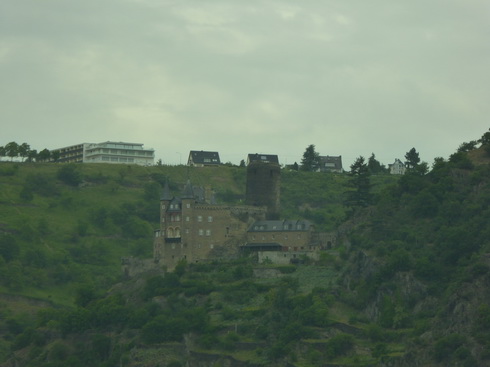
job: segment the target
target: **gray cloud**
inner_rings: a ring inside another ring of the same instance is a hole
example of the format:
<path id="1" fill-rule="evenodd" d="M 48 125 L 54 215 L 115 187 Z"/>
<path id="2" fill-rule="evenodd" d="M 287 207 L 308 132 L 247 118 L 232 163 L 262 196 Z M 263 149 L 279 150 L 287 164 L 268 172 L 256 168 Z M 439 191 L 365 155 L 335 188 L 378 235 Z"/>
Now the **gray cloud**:
<path id="1" fill-rule="evenodd" d="M 322 154 L 343 155 L 346 167 L 358 156 L 374 153 L 386 165 L 415 145 L 423 159 L 430 162 L 437 156 L 449 156 L 461 142 L 477 138 L 488 129 L 490 78 L 488 71 L 490 48 L 487 38 L 490 30 L 489 5 L 484 1 L 444 1 L 399 3 L 379 1 L 351 3 L 305 1 L 297 4 L 286 1 L 231 3 L 222 0 L 206 1 L 87 1 L 81 2 L 20 0 L 3 2 L 0 6 L 0 95 L 1 146 L 9 141 L 28 142 L 35 148 L 54 148 L 84 141 L 124 140 L 141 142 L 155 149 L 164 162 L 175 163 L 191 149 L 209 149 L 221 151 L 222 159 L 237 163 L 250 152 L 278 153 L 283 163 L 299 161 L 306 146 L 313 143 Z"/>

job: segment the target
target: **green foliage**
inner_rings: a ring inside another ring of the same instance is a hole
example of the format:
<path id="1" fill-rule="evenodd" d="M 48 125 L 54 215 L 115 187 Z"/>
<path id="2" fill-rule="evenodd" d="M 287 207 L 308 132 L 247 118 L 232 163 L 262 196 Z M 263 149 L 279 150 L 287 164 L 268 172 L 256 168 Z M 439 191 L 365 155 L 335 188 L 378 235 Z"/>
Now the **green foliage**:
<path id="1" fill-rule="evenodd" d="M 303 152 L 303 157 L 301 161 L 301 170 L 311 172 L 318 170 L 318 169 L 320 165 L 320 157 L 319 153 L 315 151 L 315 146 L 314 144 L 310 144 L 306 149 L 304 153 Z"/>
<path id="2" fill-rule="evenodd" d="M 80 171 L 79 166 L 78 166 L 74 164 L 66 164 L 68 165 L 64 165 L 58 170 L 57 174 L 57 178 L 61 181 L 67 185 L 76 187 L 77 186 L 81 183 L 83 179 Z"/>
<path id="3" fill-rule="evenodd" d="M 5 234 L 0 234 L 0 256 L 2 256 L 5 261 L 9 262 L 19 257 L 20 249 L 15 238 L 11 235 Z"/>
<path id="4" fill-rule="evenodd" d="M 371 202 L 371 194 L 370 173 L 367 165 L 365 161 L 364 157 L 360 156 L 351 166 L 350 174 L 350 179 L 349 183 L 353 190 L 347 192 L 347 205 L 354 207 L 363 207 L 368 206 Z"/>
<path id="5" fill-rule="evenodd" d="M 439 362 L 449 360 L 454 353 L 458 350 L 458 348 L 462 347 L 466 341 L 465 337 L 459 334 L 452 334 L 441 338 L 435 343 L 434 348 L 434 356 L 435 360 Z"/>
<path id="6" fill-rule="evenodd" d="M 354 339 L 352 335 L 340 333 L 327 341 L 326 348 L 326 355 L 331 358 L 334 358 L 343 355 L 347 354 L 354 346 Z"/>

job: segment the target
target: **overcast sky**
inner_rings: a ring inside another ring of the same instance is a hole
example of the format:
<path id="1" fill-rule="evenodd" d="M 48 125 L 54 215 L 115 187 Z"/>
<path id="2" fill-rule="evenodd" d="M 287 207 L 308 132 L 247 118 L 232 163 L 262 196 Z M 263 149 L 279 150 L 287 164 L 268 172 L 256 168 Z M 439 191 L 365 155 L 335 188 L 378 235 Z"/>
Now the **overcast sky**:
<path id="1" fill-rule="evenodd" d="M 0 5 L 0 146 L 9 142 L 28 143 L 34 149 L 53 149 L 84 142 L 120 141 L 141 143 L 155 150 L 155 157 L 167 164 L 185 163 L 190 150 L 218 150 L 223 162 L 239 163 L 249 153 L 278 154 L 282 164 L 299 163 L 307 146 L 314 143 L 320 155 L 342 155 L 345 169 L 360 155 L 367 157 L 374 153 L 383 164 L 391 163 L 415 146 L 422 160 L 432 163 L 435 156 L 448 157 L 461 143 L 479 138 L 490 126 L 490 2 L 486 0 L 417 0 L 405 1 L 369 0 L 236 1 L 222 0 L 1 0 Z"/>

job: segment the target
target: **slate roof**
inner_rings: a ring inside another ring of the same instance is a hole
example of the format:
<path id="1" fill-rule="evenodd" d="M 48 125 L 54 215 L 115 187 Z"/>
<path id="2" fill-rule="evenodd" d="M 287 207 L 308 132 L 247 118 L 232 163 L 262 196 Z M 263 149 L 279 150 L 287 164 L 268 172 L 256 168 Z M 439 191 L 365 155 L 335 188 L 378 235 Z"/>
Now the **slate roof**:
<path id="1" fill-rule="evenodd" d="M 343 169 L 341 156 L 321 156 L 319 157 L 320 161 L 320 171 L 342 171 Z"/>
<path id="2" fill-rule="evenodd" d="M 304 220 L 265 220 L 263 221 L 255 221 L 252 225 L 248 230 L 248 232 L 262 232 L 295 231 L 309 231 L 312 226 L 311 222 Z"/>
<path id="3" fill-rule="evenodd" d="M 190 151 L 188 161 L 188 165 L 195 165 L 193 164 L 202 165 L 217 165 L 221 164 L 219 154 L 218 152 L 206 151 L 201 151 L 203 150 L 199 151 Z"/>
<path id="4" fill-rule="evenodd" d="M 249 164 L 253 162 L 272 163 L 279 164 L 278 156 L 277 155 L 269 154 L 262 154 L 257 153 L 253 154 L 248 154 L 247 160 L 247 164 Z"/>

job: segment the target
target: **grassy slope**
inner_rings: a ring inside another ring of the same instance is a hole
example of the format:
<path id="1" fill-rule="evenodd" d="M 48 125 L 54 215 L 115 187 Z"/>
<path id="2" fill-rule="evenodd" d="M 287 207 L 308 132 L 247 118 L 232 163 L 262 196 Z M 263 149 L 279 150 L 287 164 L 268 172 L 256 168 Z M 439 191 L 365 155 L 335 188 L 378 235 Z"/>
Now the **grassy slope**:
<path id="1" fill-rule="evenodd" d="M 133 239 L 125 235 L 123 226 L 113 222 L 101 228 L 93 219 L 95 212 L 101 207 L 113 212 L 130 204 L 137 208 L 145 206 L 158 206 L 158 197 L 149 200 L 145 195 L 145 187 L 151 183 L 168 181 L 174 194 L 178 195 L 184 182 L 189 178 L 193 184 L 210 187 L 216 192 L 219 199 L 234 203 L 244 202 L 246 170 L 238 167 L 192 168 L 181 166 L 142 167 L 134 166 L 119 166 L 98 164 L 77 166 L 85 180 L 85 184 L 79 188 L 65 185 L 56 178 L 61 165 L 45 164 L 20 164 L 0 162 L 0 232 L 11 234 L 16 238 L 20 249 L 18 260 L 24 272 L 24 284 L 18 287 L 1 286 L 0 293 L 19 294 L 46 300 L 62 306 L 72 306 L 76 290 L 80 285 L 91 284 L 104 291 L 120 278 L 120 258 L 135 252 L 142 256 L 151 256 L 151 229 L 145 237 Z M 305 218 L 315 221 L 319 230 L 332 230 L 344 219 L 346 210 L 342 203 L 348 180 L 348 176 L 288 171 L 283 171 L 281 196 L 282 214 L 283 218 Z M 337 283 L 338 269 L 336 254 L 332 252 L 329 264 L 317 267 L 300 267 L 291 277 L 299 282 L 299 294 L 307 294 L 317 287 L 331 289 Z M 44 177 L 55 190 L 50 194 L 34 193 L 32 200 L 21 200 L 20 194 L 26 182 L 38 176 Z M 25 264 L 24 255 L 31 249 L 40 249 L 46 254 L 48 263 L 43 269 Z M 354 312 L 346 305 L 333 303 L 331 307 L 332 322 L 348 322 Z M 225 308 L 240 310 L 264 307 L 265 294 L 258 294 L 250 303 L 239 305 L 224 300 Z M 3 301 L 0 312 L 9 317 L 20 317 L 34 311 L 35 307 L 28 312 L 15 306 L 17 301 Z M 54 284 L 49 281 L 51 268 L 63 266 L 71 279 L 60 284 Z M 397 177 L 387 176 L 371 177 L 375 194 L 383 186 L 396 182 Z M 86 248 L 91 252 L 99 250 L 100 258 L 86 260 L 75 258 L 73 249 Z M 247 353 L 237 351 L 231 354 L 238 358 L 262 359 L 253 354 L 253 358 Z M 155 228 L 158 223 L 150 221 L 149 228 Z M 45 282 L 32 281 L 36 277 L 44 278 Z M 223 302 L 221 293 L 216 293 L 217 300 Z M 274 285 L 276 281 L 266 280 L 262 282 Z M 140 251 L 135 251 L 135 247 L 145 247 Z M 244 340 L 254 337 L 245 335 Z"/>

